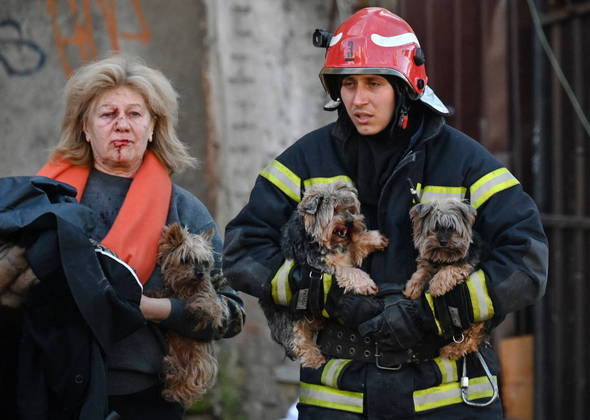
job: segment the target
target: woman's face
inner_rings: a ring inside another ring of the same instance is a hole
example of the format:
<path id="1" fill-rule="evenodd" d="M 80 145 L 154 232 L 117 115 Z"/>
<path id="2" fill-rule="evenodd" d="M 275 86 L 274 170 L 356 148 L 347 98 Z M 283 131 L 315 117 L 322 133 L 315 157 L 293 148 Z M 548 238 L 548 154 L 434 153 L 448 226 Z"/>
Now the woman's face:
<path id="1" fill-rule="evenodd" d="M 152 141 L 154 121 L 141 94 L 128 86 L 120 86 L 103 91 L 94 101 L 91 105 L 90 112 L 86 122 L 84 131 L 87 139 L 91 146 L 93 154 L 95 168 L 108 174 L 126 177 L 133 177 L 141 165 L 148 143 Z"/>

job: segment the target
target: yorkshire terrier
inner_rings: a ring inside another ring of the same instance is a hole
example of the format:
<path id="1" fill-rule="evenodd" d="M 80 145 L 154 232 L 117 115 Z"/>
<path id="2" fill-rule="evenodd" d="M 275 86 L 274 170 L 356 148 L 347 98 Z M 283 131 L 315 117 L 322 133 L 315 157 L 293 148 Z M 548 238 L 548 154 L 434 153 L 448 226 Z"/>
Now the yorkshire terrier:
<path id="1" fill-rule="evenodd" d="M 320 272 L 335 275 L 336 282 L 344 291 L 362 295 L 375 294 L 379 289 L 367 273 L 360 269 L 362 262 L 371 252 L 384 249 L 388 244 L 388 239 L 375 230 L 368 231 L 361 213 L 356 189 L 341 181 L 331 184 L 319 184 L 310 186 L 305 192 L 299 205 L 281 231 L 281 249 L 285 259 L 292 260 L 299 265 L 306 265 Z M 272 338 L 284 347 L 288 356 L 293 359 L 298 359 L 303 367 L 317 368 L 327 361 L 314 341 L 323 324 L 320 319 L 310 319 L 298 312 L 274 304 L 271 298 L 264 298 L 260 302 L 268 321 Z"/>
<path id="2" fill-rule="evenodd" d="M 162 271 L 164 280 L 164 288 L 149 295 L 153 297 L 174 297 L 182 300 L 195 323 L 194 327 L 195 331 L 211 326 L 218 327 L 222 324 L 226 310 L 219 300 L 211 279 L 210 271 L 214 261 L 211 241 L 212 233 L 194 234 L 175 223 L 164 228 L 159 244 L 157 259 Z M 169 349 L 163 360 L 163 376 L 164 388 L 161 396 L 170 401 L 175 401 L 188 406 L 199 398 L 214 384 L 218 367 L 212 342 L 199 342 L 182 336 L 172 331 L 166 331 L 165 336 Z"/>
<path id="3" fill-rule="evenodd" d="M 435 297 L 444 295 L 457 285 L 465 281 L 480 261 L 484 249 L 483 244 L 473 227 L 477 211 L 467 202 L 455 199 L 417 203 L 410 209 L 410 218 L 412 223 L 414 244 L 419 254 L 417 260 L 417 270 L 406 284 L 404 295 L 412 299 L 419 299 L 427 286 L 430 294 Z M 441 357 L 457 360 L 466 354 L 477 351 L 478 347 L 487 337 L 483 323 L 475 323 L 463 333 L 463 340 L 451 343 L 441 348 L 440 353 Z"/>

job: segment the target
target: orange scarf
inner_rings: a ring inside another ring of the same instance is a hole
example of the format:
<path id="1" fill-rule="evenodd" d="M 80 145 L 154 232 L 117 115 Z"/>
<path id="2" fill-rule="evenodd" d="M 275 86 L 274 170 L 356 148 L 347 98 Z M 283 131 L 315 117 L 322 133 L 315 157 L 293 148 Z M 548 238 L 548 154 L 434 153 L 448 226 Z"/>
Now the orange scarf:
<path id="1" fill-rule="evenodd" d="M 172 182 L 167 170 L 157 157 L 149 150 L 145 155 L 141 166 L 132 181 L 121 208 L 111 228 L 101 243 L 134 268 L 142 284 L 146 283 L 155 267 L 159 239 L 168 214 L 172 189 Z M 65 160 L 56 158 L 46 164 L 37 174 L 51 178 L 74 186 L 77 190 L 76 200 L 80 201 L 90 173 L 90 169 L 86 167 L 76 166 Z"/>

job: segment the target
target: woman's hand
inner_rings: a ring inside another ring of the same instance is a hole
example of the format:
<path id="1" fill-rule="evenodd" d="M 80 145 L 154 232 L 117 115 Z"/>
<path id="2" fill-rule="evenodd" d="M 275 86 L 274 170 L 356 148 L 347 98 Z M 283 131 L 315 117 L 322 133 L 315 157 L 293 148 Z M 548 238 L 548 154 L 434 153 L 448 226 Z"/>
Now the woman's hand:
<path id="1" fill-rule="evenodd" d="M 153 298 L 143 295 L 142 296 L 140 302 L 140 309 L 143 315 L 146 320 L 158 322 L 164 320 L 168 318 L 171 312 L 171 301 L 167 298 Z"/>

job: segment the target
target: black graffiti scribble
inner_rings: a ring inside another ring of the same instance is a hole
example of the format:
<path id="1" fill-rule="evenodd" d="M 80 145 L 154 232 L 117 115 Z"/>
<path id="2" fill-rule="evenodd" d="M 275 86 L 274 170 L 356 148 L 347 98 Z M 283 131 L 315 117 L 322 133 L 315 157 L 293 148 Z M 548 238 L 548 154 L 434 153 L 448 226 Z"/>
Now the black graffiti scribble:
<path id="1" fill-rule="evenodd" d="M 0 62 L 10 76 L 28 76 L 40 70 L 43 66 L 45 62 L 46 56 L 45 52 L 34 42 L 23 38 L 20 24 L 11 18 L 0 21 L 0 30 L 4 28 L 14 29 L 15 33 L 14 36 L 0 36 Z"/>

